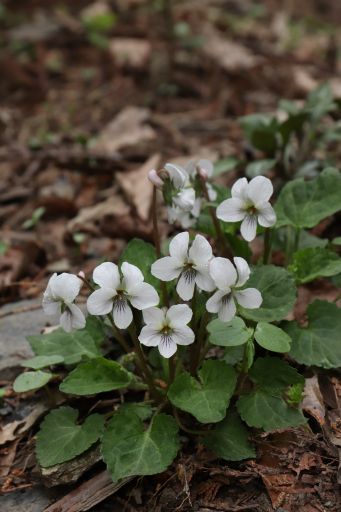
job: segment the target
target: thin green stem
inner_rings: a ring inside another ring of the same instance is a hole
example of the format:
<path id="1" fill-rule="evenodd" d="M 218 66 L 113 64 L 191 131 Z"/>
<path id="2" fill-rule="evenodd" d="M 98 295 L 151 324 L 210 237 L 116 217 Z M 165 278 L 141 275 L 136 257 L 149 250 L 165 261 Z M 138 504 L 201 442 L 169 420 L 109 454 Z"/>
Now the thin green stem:
<path id="1" fill-rule="evenodd" d="M 230 250 L 227 244 L 226 239 L 222 231 L 220 223 L 216 215 L 216 211 L 212 206 L 208 206 L 209 213 L 211 217 L 221 249 L 222 253 L 227 256 L 230 255 Z M 203 193 L 203 194 L 208 204 L 210 201 L 209 195 L 205 179 L 201 176 L 199 172 L 197 173 Z"/>
<path id="2" fill-rule="evenodd" d="M 190 347 L 190 372 L 193 376 L 195 373 L 197 356 L 197 352 L 199 348 L 197 344 L 198 343 L 193 342 Z M 191 303 L 191 308 L 193 312 L 192 320 L 191 321 L 191 327 L 194 333 L 196 332 L 196 320 L 195 315 L 196 317 L 197 295 L 197 289 L 195 285 L 195 287 L 193 297 Z"/>
<path id="3" fill-rule="evenodd" d="M 149 369 L 147 365 L 145 356 L 142 349 L 141 345 L 137 337 L 136 331 L 134 323 L 129 326 L 128 331 L 134 346 L 135 352 L 137 356 L 137 360 L 136 361 L 140 368 L 144 376 L 146 382 L 149 388 L 151 394 L 159 401 L 161 397 L 161 395 L 156 388 L 154 382 L 152 374 Z"/>
<path id="4" fill-rule="evenodd" d="M 113 333 L 115 338 L 124 350 L 127 353 L 131 353 L 132 351 L 125 339 L 124 337 L 116 326 L 111 315 L 107 313 L 106 317 L 109 321 L 111 325 Z"/>
<path id="5" fill-rule="evenodd" d="M 270 229 L 266 227 L 264 237 L 264 247 L 263 260 L 263 264 L 268 264 L 270 260 L 271 256 L 272 242 L 272 233 Z"/>
<path id="6" fill-rule="evenodd" d="M 153 185 L 152 208 L 153 232 L 153 237 L 156 250 L 158 260 L 161 256 L 161 241 L 160 234 L 158 226 L 157 203 L 157 188 Z M 162 298 L 164 306 L 169 307 L 169 299 L 166 284 L 164 281 L 160 281 L 161 285 Z"/>
<path id="7" fill-rule="evenodd" d="M 301 229 L 300 228 L 296 228 L 295 231 L 294 248 L 294 252 L 298 251 L 300 240 Z"/>
<path id="8" fill-rule="evenodd" d="M 202 436 L 207 434 L 209 432 L 207 431 L 203 431 L 191 429 L 184 425 L 181 420 L 177 410 L 176 407 L 173 407 L 173 414 L 176 421 L 180 429 L 187 433 L 194 435 Z"/>
<path id="9" fill-rule="evenodd" d="M 168 361 L 169 367 L 169 376 L 168 374 L 169 380 L 169 386 L 173 383 L 176 373 L 176 359 L 174 354 Z"/>
<path id="10" fill-rule="evenodd" d="M 205 354 L 205 352 L 202 358 L 202 354 L 204 351 L 205 342 L 206 328 L 208 322 L 209 316 L 209 314 L 206 310 L 201 317 L 197 338 L 197 346 L 196 355 L 195 366 L 194 370 L 195 372 L 198 368 Z"/>

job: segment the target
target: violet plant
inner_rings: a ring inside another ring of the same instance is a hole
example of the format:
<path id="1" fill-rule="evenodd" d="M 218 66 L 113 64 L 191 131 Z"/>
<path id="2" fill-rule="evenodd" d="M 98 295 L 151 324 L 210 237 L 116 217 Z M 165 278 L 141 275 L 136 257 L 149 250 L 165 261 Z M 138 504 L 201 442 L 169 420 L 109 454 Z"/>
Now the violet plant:
<path id="1" fill-rule="evenodd" d="M 28 338 L 36 357 L 22 363 L 27 370 L 14 381 L 14 391 L 26 392 L 58 384 L 64 397 L 85 397 L 81 418 L 76 408 L 65 405 L 54 408 L 44 419 L 37 435 L 36 454 L 41 466 L 48 467 L 71 460 L 99 442 L 102 455 L 114 482 L 131 475 L 152 475 L 163 471 L 175 460 L 184 439 L 191 438 L 203 444 L 220 459 L 235 461 L 255 457 L 256 453 L 252 440 L 254 433 L 304 425 L 306 420 L 300 408 L 306 367 L 335 368 L 341 365 L 340 314 L 337 304 L 318 300 L 307 307 L 308 323 L 304 327 L 286 319 L 296 301 L 297 286 L 322 276 L 332 277 L 341 273 L 341 264 L 336 241 L 324 246 L 295 247 L 291 265 L 287 268 L 270 265 L 272 231 L 285 226 L 291 226 L 298 234 L 339 210 L 341 202 L 341 176 L 336 169 L 328 168 L 311 181 L 293 180 L 282 188 L 274 206 L 270 202 L 273 192 L 272 182 L 264 176 L 237 179 L 231 190 L 213 184 L 214 166 L 205 159 L 183 167 L 167 163 L 161 171 L 152 170 L 148 176 L 154 188 L 153 203 L 154 245 L 136 239 L 129 242 L 118 264 L 106 261 L 95 267 L 92 278 L 64 273 L 51 277 L 43 298 L 44 311 L 60 321 L 60 329 Z M 171 237 L 168 250 L 159 235 L 157 191 L 162 193 L 170 221 L 183 230 Z M 258 234 L 264 241 L 264 257 L 252 262 L 248 243 Z M 87 319 L 75 302 L 82 285 L 88 288 Z M 110 410 L 100 411 L 101 397 L 109 395 L 118 398 Z"/>

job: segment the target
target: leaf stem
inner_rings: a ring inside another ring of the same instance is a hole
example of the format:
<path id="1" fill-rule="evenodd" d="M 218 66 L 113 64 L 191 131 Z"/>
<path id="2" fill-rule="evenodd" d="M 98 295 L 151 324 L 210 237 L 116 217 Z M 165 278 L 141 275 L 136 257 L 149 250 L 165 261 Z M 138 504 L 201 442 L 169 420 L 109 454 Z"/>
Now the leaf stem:
<path id="1" fill-rule="evenodd" d="M 176 373 L 176 359 L 174 354 L 168 361 L 169 367 L 169 386 L 173 383 Z"/>
<path id="2" fill-rule="evenodd" d="M 196 368 L 197 352 L 199 349 L 198 345 L 195 341 L 191 344 L 190 349 L 190 371 L 191 375 L 194 375 L 195 373 Z M 194 293 L 191 302 L 191 308 L 193 312 L 193 314 L 191 322 L 191 327 L 194 333 L 196 332 L 196 320 L 195 316 L 197 303 L 197 288 L 195 284 Z"/>
<path id="3" fill-rule="evenodd" d="M 268 264 L 271 257 L 272 241 L 272 233 L 270 229 L 266 227 L 264 237 L 264 244 L 263 263 L 264 265 Z"/>
<path id="4" fill-rule="evenodd" d="M 132 322 L 128 329 L 130 336 L 134 346 L 135 352 L 137 356 L 137 362 L 143 374 L 152 396 L 159 401 L 162 396 L 156 388 L 154 383 L 152 374 L 149 369 L 147 365 L 145 356 L 142 349 L 141 345 L 137 337 L 136 330 L 134 322 Z"/>
<path id="5" fill-rule="evenodd" d="M 209 211 L 216 233 L 222 251 L 225 256 L 230 255 L 230 250 L 227 244 L 226 240 L 222 231 L 220 223 L 216 215 L 216 211 L 212 206 L 208 206 Z M 209 194 L 208 191 L 205 179 L 201 175 L 198 171 L 197 175 L 205 198 L 208 203 L 210 202 Z"/>
<path id="6" fill-rule="evenodd" d="M 177 409 L 174 405 L 173 407 L 173 414 L 176 421 L 180 429 L 187 433 L 194 435 L 202 436 L 207 434 L 209 432 L 207 431 L 203 431 L 191 429 L 184 425 L 181 420 Z"/>
<path id="7" fill-rule="evenodd" d="M 295 232 L 294 247 L 294 252 L 296 252 L 298 250 L 299 246 L 301 230 L 300 228 L 296 228 Z"/>
<path id="8" fill-rule="evenodd" d="M 161 256 L 161 241 L 159 229 L 158 225 L 157 204 L 157 188 L 153 185 L 152 208 L 153 233 L 153 237 L 157 256 L 158 260 Z M 169 306 L 169 299 L 166 284 L 164 281 L 160 281 L 161 285 L 161 288 L 163 304 L 168 308 Z"/>
<path id="9" fill-rule="evenodd" d="M 197 370 L 201 362 L 204 357 L 206 352 L 205 349 L 205 341 L 206 327 L 208 322 L 209 316 L 209 314 L 206 310 L 201 317 L 200 323 L 198 331 L 197 342 L 197 348 L 196 355 L 197 355 L 195 363 L 195 371 Z"/>

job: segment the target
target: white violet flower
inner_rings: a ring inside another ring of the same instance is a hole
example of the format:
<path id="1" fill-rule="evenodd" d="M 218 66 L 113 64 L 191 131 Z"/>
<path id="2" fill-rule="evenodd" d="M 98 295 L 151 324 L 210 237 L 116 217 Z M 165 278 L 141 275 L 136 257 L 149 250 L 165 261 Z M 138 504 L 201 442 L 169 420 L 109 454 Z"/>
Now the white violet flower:
<path id="1" fill-rule="evenodd" d="M 170 358 L 177 350 L 177 345 L 188 345 L 193 343 L 195 339 L 195 335 L 191 328 L 187 326 L 191 319 L 193 314 L 191 309 L 185 304 L 171 306 L 167 311 L 167 308 L 160 309 L 155 307 L 144 310 L 143 315 L 146 325 L 143 327 L 139 336 L 139 341 L 144 345 L 150 347 L 157 347 L 161 355 L 166 358 Z"/>
<path id="2" fill-rule="evenodd" d="M 188 175 L 185 169 L 182 167 L 178 165 L 170 163 L 166 163 L 164 167 L 166 173 L 176 189 L 182 189 L 188 181 Z"/>
<path id="3" fill-rule="evenodd" d="M 241 234 L 244 239 L 251 242 L 256 236 L 257 222 L 262 226 L 268 228 L 275 224 L 276 220 L 276 214 L 269 201 L 273 191 L 273 187 L 271 181 L 267 178 L 263 176 L 256 176 L 249 183 L 245 177 L 237 180 L 231 189 L 231 193 L 232 197 L 222 202 L 217 209 L 217 217 L 223 221 L 232 222 L 242 221 L 241 228 Z"/>
<path id="4" fill-rule="evenodd" d="M 243 308 L 254 309 L 259 308 L 262 302 L 262 296 L 258 289 L 252 288 L 240 289 L 246 282 L 250 275 L 250 269 L 246 261 L 240 257 L 233 258 L 235 266 L 227 258 L 215 257 L 210 263 L 210 273 L 218 289 L 206 303 L 206 308 L 209 313 L 217 313 L 220 320 L 228 323 L 236 315 L 236 303 L 240 304 Z"/>
<path id="5" fill-rule="evenodd" d="M 115 325 L 121 329 L 127 328 L 131 323 L 133 319 L 133 315 L 129 303 L 135 308 L 141 310 L 157 305 L 160 301 L 157 293 L 153 286 L 144 282 L 144 277 L 139 268 L 124 261 L 121 267 L 123 278 L 121 278 L 118 266 L 110 262 L 104 262 L 95 268 L 93 274 L 93 281 L 101 287 L 94 291 L 89 297 L 87 303 L 87 307 L 90 314 L 95 315 L 105 315 L 112 312 Z"/>
<path id="6" fill-rule="evenodd" d="M 177 195 L 173 197 L 172 201 L 175 206 L 180 208 L 181 210 L 185 212 L 189 212 L 193 209 L 195 202 L 195 191 L 193 188 L 189 187 L 190 188 L 183 188 Z"/>
<path id="7" fill-rule="evenodd" d="M 81 329 L 85 327 L 86 321 L 83 313 L 74 303 L 82 285 L 82 281 L 75 275 L 68 273 L 63 273 L 59 275 L 55 272 L 49 280 L 48 284 L 43 296 L 42 306 L 46 315 L 60 315 L 60 325 L 66 332 L 70 332 L 73 329 Z"/>
<path id="8" fill-rule="evenodd" d="M 170 255 L 159 259 L 151 267 L 151 273 L 156 277 L 163 281 L 170 281 L 179 277 L 176 288 L 177 292 L 182 299 L 186 301 L 193 297 L 195 286 L 196 285 L 202 290 L 209 291 L 213 291 L 215 287 L 214 283 L 209 273 L 209 263 L 213 256 L 211 246 L 207 240 L 201 235 L 197 234 L 189 249 L 189 232 L 183 232 L 175 236 L 170 243 L 169 248 Z"/>

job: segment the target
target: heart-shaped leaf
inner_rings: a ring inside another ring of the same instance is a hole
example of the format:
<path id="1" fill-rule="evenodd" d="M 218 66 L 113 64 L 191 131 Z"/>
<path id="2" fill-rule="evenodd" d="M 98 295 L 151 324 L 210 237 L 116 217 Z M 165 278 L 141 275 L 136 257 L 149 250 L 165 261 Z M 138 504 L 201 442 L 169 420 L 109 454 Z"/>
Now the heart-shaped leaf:
<path id="1" fill-rule="evenodd" d="M 152 244 L 148 243 L 143 240 L 136 238 L 134 238 L 127 244 L 120 258 L 121 263 L 125 261 L 138 267 L 142 272 L 144 276 L 146 282 L 158 289 L 160 288 L 160 281 L 153 276 L 150 271 L 151 266 L 157 258 L 155 248 Z"/>
<path id="2" fill-rule="evenodd" d="M 22 392 L 26 392 L 38 389 L 42 387 L 48 383 L 53 376 L 50 372 L 36 371 L 28 371 L 30 372 L 25 372 L 19 375 L 14 381 L 13 386 L 14 391 L 18 393 Z"/>
<path id="3" fill-rule="evenodd" d="M 288 406 L 286 402 L 280 397 L 272 395 L 262 390 L 257 390 L 250 394 L 244 395 L 240 397 L 237 403 L 237 408 L 239 413 L 242 418 L 249 426 L 263 429 L 269 431 L 290 427 L 298 426 L 305 423 L 305 419 L 300 410 Z"/>
<path id="4" fill-rule="evenodd" d="M 296 299 L 296 289 L 293 278 L 284 268 L 271 265 L 260 266 L 254 267 L 251 276 L 247 283 L 247 287 L 253 287 L 259 290 L 262 295 L 263 301 L 260 308 L 256 309 L 245 309 L 240 307 L 240 311 L 243 317 L 256 321 L 272 322 L 282 320 L 292 309 Z"/>
<path id="5" fill-rule="evenodd" d="M 60 364 L 64 362 L 64 358 L 62 356 L 56 355 L 52 355 L 50 356 L 37 356 L 26 360 L 21 363 L 21 366 L 28 368 L 31 368 L 36 370 L 48 367 L 53 365 Z"/>
<path id="6" fill-rule="evenodd" d="M 49 467 L 72 459 L 86 450 L 99 439 L 102 434 L 104 423 L 103 417 L 98 414 L 94 414 L 86 418 L 82 425 L 77 424 L 78 411 L 70 407 L 61 407 L 50 412 L 45 418 L 41 425 L 40 431 L 37 436 L 36 452 L 39 463 L 44 467 Z"/>
<path id="7" fill-rule="evenodd" d="M 27 338 L 34 352 L 39 356 L 60 356 L 64 358 L 65 364 L 74 364 L 80 361 L 82 357 L 93 358 L 101 355 L 99 348 L 100 343 L 104 340 L 105 336 L 103 325 L 97 318 L 88 316 L 85 329 L 77 330 L 67 333 L 61 328 L 47 334 L 30 336 Z"/>
<path id="8" fill-rule="evenodd" d="M 224 460 L 233 461 L 238 461 L 248 458 L 255 457 L 256 453 L 249 441 L 249 432 L 245 425 L 240 419 L 238 415 L 234 412 L 229 412 L 226 418 L 218 424 L 204 436 L 203 441 L 206 447 L 210 449 L 213 453 Z"/>
<path id="9" fill-rule="evenodd" d="M 91 395 L 95 394 L 123 388 L 128 386 L 132 380 L 133 376 L 118 363 L 104 358 L 96 358 L 80 364 L 64 379 L 60 386 L 61 392 L 77 395 Z"/>
<path id="10" fill-rule="evenodd" d="M 341 176 L 338 170 L 333 168 L 326 168 L 316 179 L 309 181 L 302 179 L 298 179 L 288 182 L 282 189 L 276 204 L 277 220 L 276 228 L 286 225 L 291 225 L 297 228 L 310 228 L 315 226 L 323 219 L 335 213 L 340 209 L 341 199 Z"/>
<path id="11" fill-rule="evenodd" d="M 263 357 L 256 360 L 248 374 L 249 378 L 259 387 L 264 391 L 273 394 L 279 393 L 279 396 L 291 386 L 304 383 L 304 377 L 298 373 L 296 369 L 291 366 L 286 362 L 276 357 Z"/>
<path id="12" fill-rule="evenodd" d="M 282 353 L 290 351 L 291 340 L 290 336 L 280 328 L 271 324 L 264 322 L 259 322 L 255 330 L 254 336 L 259 345 L 266 349 L 274 352 L 278 352 Z"/>
<path id="13" fill-rule="evenodd" d="M 341 365 L 341 345 L 340 341 L 341 325 L 341 317 L 340 310 L 336 304 L 324 301 L 317 300 L 308 306 L 307 313 L 309 322 L 307 327 L 300 328 L 296 322 L 285 322 L 283 327 L 293 340 L 289 354 L 293 359 L 300 363 L 309 366 L 313 365 L 325 368 L 339 368 Z"/>
<path id="14" fill-rule="evenodd" d="M 257 160 L 248 164 L 246 168 L 246 173 L 245 171 L 246 176 L 252 179 L 253 178 L 260 175 L 264 175 L 268 171 L 274 167 L 276 163 L 276 159 L 264 159 L 262 160 Z"/>
<path id="15" fill-rule="evenodd" d="M 126 411 L 115 414 L 109 423 L 102 440 L 102 455 L 114 482 L 125 477 L 135 475 L 153 475 L 164 471 L 174 459 L 179 449 L 178 428 L 175 421 L 171 416 L 164 414 L 159 414 L 153 418 L 148 428 L 145 429 L 143 423 L 139 417 L 131 411 Z"/>
<path id="16" fill-rule="evenodd" d="M 253 333 L 253 329 L 247 328 L 244 321 L 239 317 L 234 317 L 232 321 L 228 322 L 223 322 L 218 319 L 213 320 L 207 325 L 207 329 L 210 334 L 209 339 L 210 343 L 214 345 L 222 346 L 227 347 L 231 347 L 240 345 L 244 344 L 251 338 Z"/>
<path id="17" fill-rule="evenodd" d="M 319 277 L 329 277 L 341 273 L 341 258 L 334 252 L 326 249 L 315 247 L 316 248 L 310 247 L 301 250 L 295 253 L 289 269 L 294 275 L 296 280 L 300 283 L 307 283 Z"/>
<path id="18" fill-rule="evenodd" d="M 199 381 L 186 372 L 179 374 L 170 387 L 168 393 L 168 397 L 172 404 L 182 410 L 191 413 L 199 421 L 203 423 L 214 423 L 220 421 L 225 417 L 227 408 L 235 388 L 236 384 L 236 374 L 233 368 L 227 365 L 224 361 L 209 360 L 205 361 L 198 373 Z"/>

